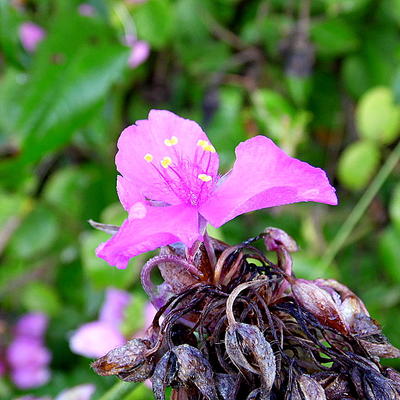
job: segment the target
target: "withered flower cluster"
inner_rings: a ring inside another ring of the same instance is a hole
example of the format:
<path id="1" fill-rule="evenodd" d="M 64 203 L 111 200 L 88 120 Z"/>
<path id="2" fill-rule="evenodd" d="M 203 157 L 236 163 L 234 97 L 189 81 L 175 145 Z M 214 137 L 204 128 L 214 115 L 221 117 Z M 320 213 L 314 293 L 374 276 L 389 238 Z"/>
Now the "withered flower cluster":
<path id="1" fill-rule="evenodd" d="M 142 270 L 142 283 L 159 310 L 147 332 L 147 337 L 128 341 L 124 346 L 116 348 L 93 363 L 92 367 L 99 375 L 116 375 L 122 380 L 136 382 L 151 378 L 155 399 L 164 400 L 166 387 L 172 387 L 172 399 L 177 400 L 243 400 L 279 399 L 290 400 L 334 400 L 353 399 L 384 400 L 400 399 L 400 374 L 393 369 L 382 366 L 379 359 L 400 357 L 400 351 L 388 342 L 376 321 L 371 318 L 363 302 L 347 287 L 332 279 L 305 280 L 296 278 L 292 272 L 292 261 L 290 253 L 297 250 L 297 245 L 284 231 L 269 227 L 259 236 L 233 247 L 210 238 L 189 258 L 178 246 L 169 246 L 162 249 L 160 255 L 149 261 Z M 272 262 L 252 243 L 263 238 L 267 251 L 276 253 L 276 261 Z M 154 286 L 149 279 L 151 271 L 156 265 L 165 281 L 160 287 Z"/>

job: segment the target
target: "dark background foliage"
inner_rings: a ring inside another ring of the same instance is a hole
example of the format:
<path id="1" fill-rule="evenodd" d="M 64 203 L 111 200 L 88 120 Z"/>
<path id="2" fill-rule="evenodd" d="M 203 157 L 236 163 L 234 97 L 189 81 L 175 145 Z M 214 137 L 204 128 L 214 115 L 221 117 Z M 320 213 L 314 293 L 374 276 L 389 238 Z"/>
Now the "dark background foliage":
<path id="1" fill-rule="evenodd" d="M 1 329 L 6 332 L 19 315 L 31 311 L 42 311 L 51 318 L 46 342 L 53 354 L 51 383 L 31 393 L 54 395 L 62 389 L 84 382 L 96 382 L 98 398 L 115 380 L 96 377 L 88 366 L 88 359 L 70 353 L 67 337 L 81 324 L 95 318 L 107 285 L 130 290 L 136 299 L 125 320 L 125 334 L 141 328 L 144 299 L 136 276 L 146 256 L 134 259 L 127 270 L 116 270 L 94 256 L 94 248 L 108 236 L 92 230 L 86 221 L 90 218 L 107 223 L 119 223 L 125 217 L 116 195 L 114 158 L 118 136 L 124 127 L 146 116 L 151 108 L 168 109 L 200 123 L 219 152 L 223 171 L 228 171 L 234 159 L 234 148 L 239 142 L 259 133 L 269 136 L 290 154 L 325 169 L 338 192 L 340 204 L 336 207 L 313 204 L 300 204 L 259 211 L 238 217 L 213 234 L 234 245 L 262 231 L 267 225 L 285 229 L 301 244 L 301 251 L 295 255 L 295 273 L 303 278 L 334 277 L 351 287 L 364 301 L 393 344 L 400 346 L 400 249 L 400 191 L 397 141 L 400 133 L 400 0 L 148 0 L 142 3 L 124 1 L 90 0 L 96 12 L 92 17 L 78 15 L 78 0 L 0 0 L 0 248 L 1 256 L 0 279 Z M 130 50 L 122 44 L 125 32 L 137 32 L 138 38 L 151 44 L 150 58 L 133 70 L 126 65 Z M 18 36 L 19 25 L 30 20 L 46 29 L 47 35 L 34 54 L 25 53 Z M 6 376 L 0 379 L 0 397 L 11 398 L 18 393 Z M 129 399 L 152 397 L 142 386 L 131 394 Z M 400 368 L 398 359 L 386 363 Z M 10 338 L 4 333 L 2 343 Z"/>

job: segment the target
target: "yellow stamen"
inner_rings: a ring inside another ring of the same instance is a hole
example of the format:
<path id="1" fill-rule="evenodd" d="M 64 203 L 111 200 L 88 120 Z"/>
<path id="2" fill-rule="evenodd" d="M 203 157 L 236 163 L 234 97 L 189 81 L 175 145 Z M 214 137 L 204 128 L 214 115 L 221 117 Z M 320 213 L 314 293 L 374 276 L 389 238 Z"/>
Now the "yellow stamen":
<path id="1" fill-rule="evenodd" d="M 165 145 L 171 147 L 169 146 L 173 146 L 177 144 L 178 142 L 178 138 L 175 136 L 173 136 L 169 139 L 165 139 L 164 142 Z"/>
<path id="2" fill-rule="evenodd" d="M 197 145 L 203 148 L 208 144 L 208 142 L 204 140 L 198 140 Z"/>
<path id="3" fill-rule="evenodd" d="M 153 159 L 153 155 L 149 153 L 148 153 L 144 156 L 144 160 L 148 162 L 151 162 Z"/>
<path id="4" fill-rule="evenodd" d="M 201 180 L 205 182 L 208 182 L 212 180 L 212 177 L 206 174 L 200 174 L 199 173 L 198 178 Z"/>
<path id="5" fill-rule="evenodd" d="M 161 160 L 161 165 L 165 168 L 166 168 L 172 164 L 172 161 L 170 157 L 166 156 Z"/>

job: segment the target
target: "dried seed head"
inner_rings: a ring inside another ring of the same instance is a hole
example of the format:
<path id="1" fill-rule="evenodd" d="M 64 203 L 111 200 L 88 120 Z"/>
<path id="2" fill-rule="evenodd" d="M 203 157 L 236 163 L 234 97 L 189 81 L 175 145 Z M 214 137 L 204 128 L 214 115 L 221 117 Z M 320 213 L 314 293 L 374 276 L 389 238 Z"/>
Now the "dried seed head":
<path id="1" fill-rule="evenodd" d="M 231 360 L 239 369 L 243 369 L 258 375 L 260 375 L 263 385 L 263 390 L 269 393 L 274 383 L 276 371 L 276 365 L 274 353 L 270 345 L 264 337 L 258 327 L 242 323 L 234 323 L 228 327 L 225 336 L 225 343 L 226 351 Z"/>
<path id="2" fill-rule="evenodd" d="M 126 381 L 139 382 L 143 381 L 149 378 L 153 372 L 154 366 L 153 362 L 145 357 L 145 353 L 150 347 L 150 341 L 143 339 L 132 339 L 124 345 L 112 350 L 102 357 L 93 362 L 91 366 L 97 374 L 104 376 L 113 375 L 118 375 L 118 377 Z"/>
<path id="3" fill-rule="evenodd" d="M 311 313 L 324 325 L 335 329 L 344 334 L 349 334 L 348 330 L 339 310 L 329 293 L 317 286 L 315 283 L 301 279 L 292 279 L 290 283 L 293 295 L 300 305 L 302 305 L 305 309 Z"/>

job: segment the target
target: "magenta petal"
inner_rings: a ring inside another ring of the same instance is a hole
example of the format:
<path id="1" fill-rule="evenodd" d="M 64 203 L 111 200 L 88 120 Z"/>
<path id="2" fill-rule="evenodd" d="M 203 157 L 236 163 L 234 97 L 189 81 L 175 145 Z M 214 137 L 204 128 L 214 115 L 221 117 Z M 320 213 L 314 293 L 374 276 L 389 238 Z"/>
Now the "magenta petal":
<path id="1" fill-rule="evenodd" d="M 125 210 L 129 212 L 130 208 L 136 203 L 144 200 L 143 196 L 140 193 L 136 186 L 127 178 L 121 176 L 117 176 L 117 192 L 121 203 L 125 209 Z"/>
<path id="2" fill-rule="evenodd" d="M 243 213 L 259 209 L 298 202 L 312 201 L 335 205 L 337 201 L 335 190 L 330 184 L 325 173 L 322 169 L 313 167 L 306 163 L 290 157 L 286 154 L 269 139 L 263 136 L 257 136 L 238 145 L 236 149 L 236 160 L 232 170 L 222 181 L 208 201 L 201 206 L 199 211 L 213 226 L 218 227 L 237 216 Z"/>
<path id="3" fill-rule="evenodd" d="M 201 238 L 198 226 L 198 214 L 196 208 L 184 205 L 176 205 L 178 206 L 156 207 L 147 207 L 146 214 L 143 218 L 128 218 L 123 224 L 115 235 L 106 242 L 101 244 L 97 250 L 97 255 L 105 260 L 110 264 L 122 269 L 127 266 L 129 259 L 141 253 L 156 249 L 158 247 L 177 242 L 182 242 L 188 246 L 192 245 L 194 241 Z"/>
<path id="4" fill-rule="evenodd" d="M 196 205 L 204 201 L 216 180 L 219 161 L 217 154 L 209 142 L 207 137 L 198 124 L 190 120 L 182 118 L 168 111 L 158 110 L 151 110 L 147 120 L 137 121 L 135 125 L 130 126 L 123 131 L 118 142 L 118 152 L 116 158 L 116 164 L 119 172 L 139 189 L 141 196 L 157 201 L 161 201 L 170 204 L 179 204 L 184 203 Z M 199 176 L 207 176 L 207 181 L 202 180 Z"/>

